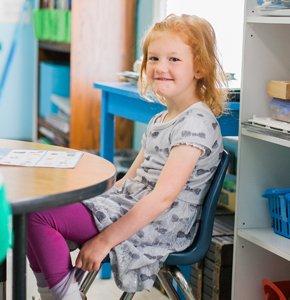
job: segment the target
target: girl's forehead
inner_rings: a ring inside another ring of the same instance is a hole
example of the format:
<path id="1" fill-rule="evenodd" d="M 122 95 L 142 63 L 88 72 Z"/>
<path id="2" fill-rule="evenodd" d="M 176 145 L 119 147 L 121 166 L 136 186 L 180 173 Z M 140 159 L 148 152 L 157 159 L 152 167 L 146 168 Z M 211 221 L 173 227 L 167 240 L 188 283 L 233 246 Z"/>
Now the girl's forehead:
<path id="1" fill-rule="evenodd" d="M 158 50 L 165 49 L 175 51 L 186 50 L 184 49 L 190 50 L 190 46 L 185 43 L 183 39 L 178 33 L 162 31 L 162 32 L 154 32 L 150 38 L 148 45 L 148 51 L 153 50 Z"/>
<path id="2" fill-rule="evenodd" d="M 152 33 L 150 38 L 150 42 L 161 40 L 171 39 L 178 40 L 182 41 L 183 42 L 181 35 L 175 32 L 169 31 L 156 31 Z"/>

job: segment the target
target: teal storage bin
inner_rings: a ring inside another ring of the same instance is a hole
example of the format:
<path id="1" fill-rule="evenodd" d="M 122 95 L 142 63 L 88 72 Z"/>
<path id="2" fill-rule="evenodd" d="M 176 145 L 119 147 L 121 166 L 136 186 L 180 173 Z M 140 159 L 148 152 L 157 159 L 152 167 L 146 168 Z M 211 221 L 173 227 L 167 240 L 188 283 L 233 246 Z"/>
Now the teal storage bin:
<path id="1" fill-rule="evenodd" d="M 11 209 L 9 203 L 7 202 L 6 195 L 5 187 L 4 186 L 2 177 L 0 174 L 0 233 L 1 231 L 0 238 L 0 264 L 5 258 L 8 250 L 11 245 L 12 236 L 11 233 Z"/>
<path id="2" fill-rule="evenodd" d="M 67 64 L 62 64 L 54 62 L 40 62 L 40 99 L 39 112 L 40 116 L 44 118 L 50 116 L 58 111 L 57 107 L 51 101 L 51 95 L 54 94 L 62 97 L 69 98 L 70 94 L 70 66 Z"/>

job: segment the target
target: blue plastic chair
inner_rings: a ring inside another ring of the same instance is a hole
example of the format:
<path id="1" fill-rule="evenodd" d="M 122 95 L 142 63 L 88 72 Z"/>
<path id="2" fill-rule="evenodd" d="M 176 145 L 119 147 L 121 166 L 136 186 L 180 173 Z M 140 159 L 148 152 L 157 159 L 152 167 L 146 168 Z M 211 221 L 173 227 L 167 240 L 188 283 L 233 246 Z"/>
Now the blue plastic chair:
<path id="1" fill-rule="evenodd" d="M 204 258 L 210 246 L 214 222 L 215 213 L 219 197 L 229 162 L 229 157 L 228 152 L 224 151 L 219 165 L 212 180 L 211 185 L 203 203 L 201 218 L 198 231 L 192 244 L 186 249 L 184 251 L 171 253 L 160 270 L 157 276 L 170 299 L 180 299 L 172 283 L 172 279 L 174 279 L 186 297 L 186 299 L 194 299 L 193 293 L 189 285 L 179 269 L 178 266 L 185 265 L 191 265 L 200 261 Z M 85 295 L 98 272 L 97 271 L 88 273 L 82 282 L 81 286 L 81 290 Z M 121 300 L 128 300 L 133 298 L 134 293 L 130 293 L 124 292 L 120 299 Z M 103 261 L 108 263 L 108 257 Z"/>

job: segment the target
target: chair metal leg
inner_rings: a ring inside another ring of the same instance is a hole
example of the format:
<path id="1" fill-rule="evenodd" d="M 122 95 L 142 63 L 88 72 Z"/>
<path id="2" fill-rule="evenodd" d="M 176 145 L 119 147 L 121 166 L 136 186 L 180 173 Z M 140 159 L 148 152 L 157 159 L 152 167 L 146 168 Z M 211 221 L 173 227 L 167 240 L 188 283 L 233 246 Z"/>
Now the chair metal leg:
<path id="1" fill-rule="evenodd" d="M 157 275 L 157 276 L 159 280 L 166 292 L 170 300 L 179 300 L 179 297 L 172 283 L 172 277 L 173 278 L 170 271 L 170 267 L 166 266 L 160 269 L 158 274 Z M 170 276 L 171 278 L 169 278 Z"/>
<path id="2" fill-rule="evenodd" d="M 173 300 L 177 300 L 180 298 L 179 297 L 174 288 L 170 279 L 168 278 L 174 279 L 181 289 L 185 296 L 187 300 L 195 300 L 195 298 L 191 289 L 186 280 L 179 269 L 175 266 L 166 266 L 162 268 L 161 269 L 158 274 L 158 278 L 163 286 L 169 298 Z"/>
<path id="3" fill-rule="evenodd" d="M 181 289 L 185 296 L 187 300 L 195 300 L 192 290 L 179 268 L 175 266 L 172 266 L 170 269 L 170 273 Z"/>
<path id="4" fill-rule="evenodd" d="M 80 288 L 80 290 L 85 296 L 88 291 L 91 285 L 95 279 L 98 273 L 98 271 L 93 271 L 95 272 L 88 272 L 88 273 L 84 278 L 82 282 Z"/>
<path id="5" fill-rule="evenodd" d="M 129 300 L 133 299 L 135 293 L 124 292 L 121 297 L 120 300 Z"/>

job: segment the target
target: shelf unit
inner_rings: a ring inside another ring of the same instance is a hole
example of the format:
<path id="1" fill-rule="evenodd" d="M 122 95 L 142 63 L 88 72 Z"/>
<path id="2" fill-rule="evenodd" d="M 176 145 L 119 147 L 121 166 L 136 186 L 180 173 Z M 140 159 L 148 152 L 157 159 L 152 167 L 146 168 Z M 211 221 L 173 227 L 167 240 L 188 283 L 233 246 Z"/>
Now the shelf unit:
<path id="1" fill-rule="evenodd" d="M 38 101 L 37 128 L 37 135 L 38 141 L 44 143 L 48 143 L 60 146 L 69 146 L 69 134 L 63 132 L 56 127 L 54 123 L 49 123 L 46 119 L 46 115 L 45 117 L 41 116 L 41 101 L 51 101 L 50 99 L 42 98 L 41 95 L 41 90 L 42 84 L 40 83 L 44 80 L 42 77 L 43 73 L 41 71 L 41 63 L 60 63 L 61 65 L 65 64 L 69 67 L 71 58 L 70 53 L 71 43 L 58 42 L 47 40 L 39 40 L 38 43 Z M 47 1 L 40 0 L 39 3 L 39 9 L 47 9 Z M 67 120 L 62 122 L 69 123 L 69 115 Z M 46 26 L 51 26 L 54 24 L 46 24 Z"/>
<path id="2" fill-rule="evenodd" d="M 71 10 L 71 44 L 43 41 L 38 42 L 39 56 L 38 61 L 67 62 L 70 66 L 70 101 L 71 105 L 70 126 L 70 131 L 67 135 L 59 134 L 58 130 L 43 120 L 38 121 L 39 126 L 42 126 L 42 133 L 38 129 L 39 137 L 50 131 L 45 138 L 59 136 L 51 142 L 64 146 L 69 146 L 76 149 L 91 150 L 98 150 L 99 146 L 100 115 L 101 97 L 100 92 L 93 87 L 93 83 L 97 81 L 117 81 L 119 72 L 131 69 L 134 62 L 135 36 L 135 22 L 136 0 L 121 0 L 113 5 L 108 1 L 97 0 L 93 1 L 73 0 Z M 126 149 L 131 147 L 133 131 L 132 121 L 116 118 L 116 149 Z M 114 20 L 114 24 L 108 23 L 108 20 Z M 40 7 L 43 7 L 43 1 L 40 1 Z M 116 28 L 115 24 L 119 24 Z"/>
<path id="3" fill-rule="evenodd" d="M 40 41 L 38 44 L 38 53 L 39 77 L 38 75 L 39 81 L 38 97 L 39 109 L 41 105 L 40 103 L 41 99 L 40 95 L 40 91 L 41 83 L 40 85 L 41 77 L 40 66 L 41 62 L 53 62 L 53 63 L 57 62 L 62 64 L 65 63 L 70 66 L 70 44 L 65 44 L 49 42 L 44 42 Z M 38 112 L 38 139 L 41 143 L 47 140 L 47 142 L 52 144 L 66 147 L 69 146 L 69 134 L 66 134 L 66 138 L 62 138 L 65 134 L 63 133 L 51 124 L 50 124 L 44 119 L 40 116 L 40 112 Z"/>
<path id="4" fill-rule="evenodd" d="M 232 299 L 239 300 L 250 299 L 263 299 L 262 278 L 268 278 L 274 281 L 290 279 L 290 240 L 276 234 L 272 231 L 270 218 L 266 199 L 262 197 L 263 191 L 270 187 L 290 187 L 290 141 L 279 137 L 250 131 L 240 124 L 237 196 L 235 223 L 235 238 Z M 268 105 L 270 98 L 266 93 L 266 84 L 270 79 L 281 80 L 290 79 L 290 17 L 275 17 L 255 16 L 256 0 L 245 0 L 245 6 L 243 59 L 240 122 L 245 122 L 253 116 L 269 116 Z"/>

